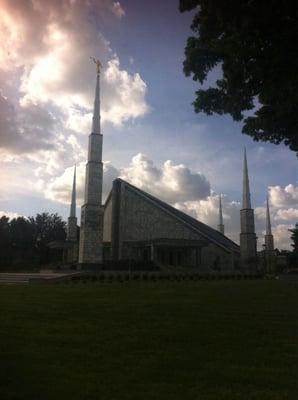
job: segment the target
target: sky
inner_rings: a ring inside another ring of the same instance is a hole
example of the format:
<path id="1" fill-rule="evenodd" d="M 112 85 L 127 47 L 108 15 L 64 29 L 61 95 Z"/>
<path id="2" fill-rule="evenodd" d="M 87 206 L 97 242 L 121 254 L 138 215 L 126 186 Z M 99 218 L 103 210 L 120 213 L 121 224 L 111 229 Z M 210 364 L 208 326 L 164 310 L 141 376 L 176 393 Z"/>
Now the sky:
<path id="1" fill-rule="evenodd" d="M 218 223 L 218 198 L 222 194 L 225 230 L 228 237 L 239 243 L 239 211 L 241 207 L 243 150 L 245 145 L 247 150 L 251 195 L 259 247 L 264 243 L 265 217 L 265 201 L 268 192 L 275 246 L 284 249 L 290 248 L 289 230 L 298 220 L 298 175 L 296 155 L 285 146 L 253 141 L 250 137 L 242 134 L 242 124 L 234 122 L 230 116 L 195 114 L 192 104 L 199 84 L 183 75 L 184 46 L 191 33 L 190 26 L 193 13 L 179 13 L 178 1 L 112 0 L 0 0 L 0 215 L 17 216 L 30 216 L 42 212 L 57 212 L 66 220 L 69 214 L 74 163 L 77 165 L 78 200 L 77 215 L 83 202 L 83 190 L 88 139 L 90 133 L 96 74 L 90 55 L 100 59 L 103 66 L 101 74 L 101 117 L 104 142 L 103 154 L 104 166 L 103 197 L 107 196 L 113 180 L 119 176 L 215 228 Z M 204 87 L 212 86 L 221 73 L 219 65 L 209 75 Z"/>

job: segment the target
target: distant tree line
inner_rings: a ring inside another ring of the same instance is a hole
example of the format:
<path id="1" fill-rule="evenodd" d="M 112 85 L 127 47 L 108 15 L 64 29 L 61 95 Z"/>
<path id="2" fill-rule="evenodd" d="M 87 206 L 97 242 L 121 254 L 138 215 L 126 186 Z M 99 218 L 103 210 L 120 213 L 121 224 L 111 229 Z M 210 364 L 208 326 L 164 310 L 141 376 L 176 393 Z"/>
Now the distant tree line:
<path id="1" fill-rule="evenodd" d="M 66 238 L 66 224 L 58 214 L 42 213 L 30 218 L 20 217 L 11 220 L 6 216 L 0 217 L 0 268 L 15 267 L 22 267 L 26 268 L 37 267 L 52 262 L 53 255 L 50 250 L 48 244 L 53 241 L 64 241 Z"/>

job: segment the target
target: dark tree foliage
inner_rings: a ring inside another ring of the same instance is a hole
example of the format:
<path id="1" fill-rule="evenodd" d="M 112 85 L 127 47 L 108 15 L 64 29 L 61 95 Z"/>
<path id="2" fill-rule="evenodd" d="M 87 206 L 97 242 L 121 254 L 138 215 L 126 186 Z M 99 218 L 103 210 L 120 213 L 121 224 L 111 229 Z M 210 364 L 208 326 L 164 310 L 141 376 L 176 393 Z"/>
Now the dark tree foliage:
<path id="1" fill-rule="evenodd" d="M 23 217 L 19 217 L 13 219 L 10 223 L 10 231 L 12 255 L 13 259 L 17 262 L 21 262 L 28 257 L 33 257 L 35 237 L 34 236 L 34 228 L 32 224 L 31 224 L 29 220 Z"/>
<path id="2" fill-rule="evenodd" d="M 255 0 L 180 0 L 180 12 L 197 9 L 191 27 L 195 35 L 188 38 L 185 50 L 184 72 L 186 76 L 192 75 L 194 80 L 203 83 L 212 69 L 217 65 L 222 65 L 223 77 L 216 82 L 216 86 L 206 90 L 200 89 L 196 92 L 196 98 L 193 104 L 196 112 L 203 112 L 209 115 L 214 113 L 221 114 L 229 114 L 237 121 L 244 121 L 243 132 L 257 141 L 267 141 L 277 144 L 283 142 L 289 146 L 291 150 L 298 151 L 297 58 L 297 3 L 293 0 L 269 0 L 265 1 Z M 244 111 L 253 110 L 258 102 L 258 110 L 251 116 L 245 118 Z"/>
<path id="3" fill-rule="evenodd" d="M 41 214 L 37 214 L 36 217 L 29 217 L 30 222 L 34 228 L 35 236 L 35 240 L 36 240 L 45 244 L 49 243 L 50 241 L 59 240 L 65 240 L 66 236 L 66 224 L 57 213 L 53 214 L 43 213 Z"/>
<path id="4" fill-rule="evenodd" d="M 297 222 L 295 226 L 293 229 L 289 229 L 289 232 L 291 232 L 291 236 L 290 237 L 292 242 L 291 245 L 292 249 L 293 249 L 291 253 L 288 254 L 287 258 L 289 267 L 297 269 L 298 267 L 298 224 Z"/>
<path id="5" fill-rule="evenodd" d="M 298 223 L 296 223 L 295 227 L 293 229 L 289 229 L 289 230 L 291 233 L 291 239 L 292 243 L 291 245 L 293 249 L 293 253 L 296 253 L 298 256 Z"/>
<path id="6" fill-rule="evenodd" d="M 49 261 L 49 252 L 48 243 L 55 241 L 64 241 L 66 238 L 66 224 L 58 214 L 53 214 L 43 213 L 41 214 L 37 214 L 35 218 L 31 217 L 30 216 L 29 220 L 32 225 L 34 229 L 35 245 L 37 249 L 41 265 Z"/>
<path id="7" fill-rule="evenodd" d="M 0 264 L 10 263 L 11 255 L 11 235 L 10 231 L 9 218 L 3 215 L 0 219 Z"/>
<path id="8" fill-rule="evenodd" d="M 62 218 L 56 214 L 41 213 L 33 217 L 26 218 L 22 217 L 15 218 L 10 221 L 8 217 L 4 216 L 0 218 L 0 267 L 5 267 L 12 265 L 24 265 L 31 266 L 35 264 L 44 264 L 50 262 L 50 253 L 47 245 L 52 241 L 64 241 L 66 237 L 66 225 Z"/>

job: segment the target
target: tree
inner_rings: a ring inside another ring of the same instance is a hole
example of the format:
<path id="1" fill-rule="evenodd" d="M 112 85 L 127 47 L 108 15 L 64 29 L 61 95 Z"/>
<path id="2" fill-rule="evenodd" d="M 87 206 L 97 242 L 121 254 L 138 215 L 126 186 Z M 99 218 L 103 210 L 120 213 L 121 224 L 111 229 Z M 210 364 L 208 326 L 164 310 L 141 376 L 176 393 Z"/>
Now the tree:
<path id="1" fill-rule="evenodd" d="M 32 266 L 38 264 L 38 259 L 40 264 L 49 262 L 50 256 L 47 245 L 52 241 L 64 241 L 66 237 L 66 224 L 58 214 L 41 213 L 33 217 L 26 218 L 22 217 L 15 218 L 10 221 L 8 217 L 4 216 L 0 218 L 0 266 L 5 268 L 10 265 L 25 266 Z"/>
<path id="2" fill-rule="evenodd" d="M 290 232 L 292 233 L 291 236 L 292 243 L 291 246 L 293 249 L 293 253 L 296 253 L 298 256 L 298 223 L 296 223 L 295 227 L 293 229 L 289 229 Z"/>
<path id="3" fill-rule="evenodd" d="M 34 228 L 35 245 L 38 251 L 40 259 L 41 264 L 45 263 L 49 261 L 49 254 L 48 243 L 55 241 L 64 241 L 66 238 L 66 223 L 62 219 L 57 213 L 53 214 L 45 213 L 37 214 L 35 218 L 30 216 L 29 220 Z"/>
<path id="4" fill-rule="evenodd" d="M 242 132 L 250 136 L 257 141 L 267 141 L 277 144 L 284 142 L 291 150 L 298 151 L 298 114 L 297 95 L 298 91 L 297 64 L 297 11 L 296 0 L 270 0 L 266 1 L 252 0 L 180 0 L 180 12 L 196 9 L 191 27 L 195 35 L 188 38 L 185 50 L 184 72 L 186 76 L 192 75 L 193 79 L 203 84 L 211 70 L 218 65 L 222 65 L 222 77 L 218 79 L 215 86 L 205 90 L 199 89 L 196 93 L 196 98 L 193 104 L 196 112 L 203 112 L 209 115 L 214 113 L 221 114 L 230 114 L 234 120 L 244 122 Z M 245 117 L 244 111 L 254 110 L 254 114 Z"/>
<path id="5" fill-rule="evenodd" d="M 0 219 L 0 268 L 2 265 L 2 267 L 10 264 L 11 260 L 11 236 L 9 222 L 9 218 L 3 215 Z"/>
<path id="6" fill-rule="evenodd" d="M 28 258 L 32 258 L 34 251 L 34 227 L 30 221 L 26 218 L 22 217 L 18 217 L 11 220 L 9 225 L 10 227 L 11 243 L 14 261 L 17 263 L 20 261 L 21 263 Z"/>
<path id="7" fill-rule="evenodd" d="M 289 229 L 289 232 L 291 232 L 291 236 L 290 236 L 292 243 L 291 242 L 291 247 L 293 248 L 292 252 L 288 255 L 288 263 L 290 267 L 298 268 L 298 224 L 297 222 L 295 226 L 293 229 Z"/>

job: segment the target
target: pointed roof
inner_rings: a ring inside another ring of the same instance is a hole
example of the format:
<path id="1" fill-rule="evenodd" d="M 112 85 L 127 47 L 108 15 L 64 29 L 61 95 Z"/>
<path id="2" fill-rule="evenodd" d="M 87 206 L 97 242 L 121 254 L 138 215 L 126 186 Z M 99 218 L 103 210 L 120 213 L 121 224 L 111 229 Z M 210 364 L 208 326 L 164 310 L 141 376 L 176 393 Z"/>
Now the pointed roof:
<path id="1" fill-rule="evenodd" d="M 76 217 L 76 167 L 75 165 L 74 170 L 73 184 L 72 191 L 71 203 L 70 212 L 70 217 Z"/>
<path id="2" fill-rule="evenodd" d="M 100 134 L 101 133 L 100 128 L 100 81 L 99 83 L 100 78 L 100 74 L 98 73 L 97 72 L 96 81 L 95 97 L 94 104 L 93 118 L 92 125 L 92 133 Z"/>
<path id="3" fill-rule="evenodd" d="M 251 203 L 250 194 L 249 181 L 248 172 L 247 161 L 246 150 L 244 147 L 244 154 L 243 173 L 243 190 L 242 205 L 242 209 L 251 209 Z"/>
<path id="4" fill-rule="evenodd" d="M 267 194 L 266 205 L 266 235 L 272 235 L 271 226 L 270 216 L 269 203 L 268 195 Z"/>
<path id="5" fill-rule="evenodd" d="M 238 245 L 220 232 L 210 227 L 190 216 L 170 205 L 157 198 L 142 190 L 119 178 L 115 179 L 118 180 L 124 184 L 129 189 L 145 198 L 178 220 L 210 241 L 224 248 L 229 251 L 239 252 L 240 249 Z M 112 195 L 112 190 L 107 198 L 105 203 L 105 207 L 106 207 Z"/>

